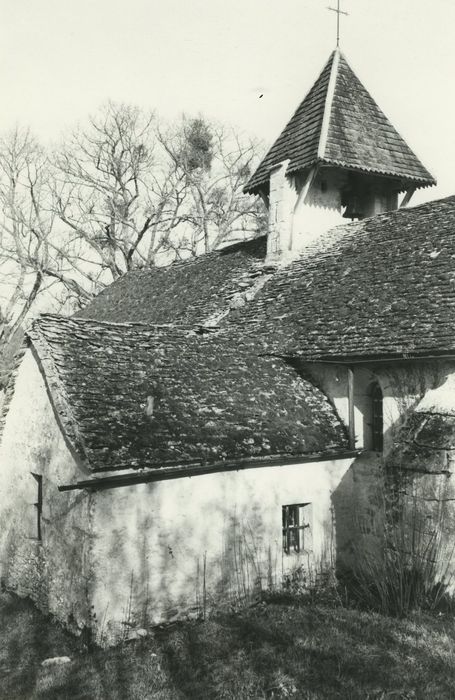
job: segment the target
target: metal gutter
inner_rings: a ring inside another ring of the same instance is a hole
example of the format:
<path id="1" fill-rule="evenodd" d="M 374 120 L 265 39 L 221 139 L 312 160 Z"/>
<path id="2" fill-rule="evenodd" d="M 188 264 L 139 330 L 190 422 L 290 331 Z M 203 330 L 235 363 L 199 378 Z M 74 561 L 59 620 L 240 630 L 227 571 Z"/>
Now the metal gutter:
<path id="1" fill-rule="evenodd" d="M 206 465 L 201 464 L 188 466 L 183 465 L 172 467 L 122 474 L 118 474 L 94 478 L 60 486 L 57 488 L 61 492 L 89 489 L 94 490 L 101 490 L 146 483 L 156 482 L 181 478 L 197 476 L 227 471 L 238 471 L 246 469 L 277 466 L 354 458 L 360 454 L 361 450 L 347 450 L 339 452 L 307 454 L 308 455 L 276 456 L 244 459 L 230 462 L 219 462 Z"/>

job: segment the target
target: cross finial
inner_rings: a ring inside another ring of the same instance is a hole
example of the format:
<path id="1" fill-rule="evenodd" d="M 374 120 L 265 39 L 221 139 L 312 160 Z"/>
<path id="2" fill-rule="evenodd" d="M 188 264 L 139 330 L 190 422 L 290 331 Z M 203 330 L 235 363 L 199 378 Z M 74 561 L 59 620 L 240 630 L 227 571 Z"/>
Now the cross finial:
<path id="1" fill-rule="evenodd" d="M 346 16 L 348 16 L 349 13 L 346 12 L 341 9 L 340 8 L 340 0 L 337 0 L 337 8 L 331 7 L 329 6 L 327 9 L 336 13 L 337 15 L 337 47 L 339 47 L 340 41 L 340 15 L 342 14 Z"/>

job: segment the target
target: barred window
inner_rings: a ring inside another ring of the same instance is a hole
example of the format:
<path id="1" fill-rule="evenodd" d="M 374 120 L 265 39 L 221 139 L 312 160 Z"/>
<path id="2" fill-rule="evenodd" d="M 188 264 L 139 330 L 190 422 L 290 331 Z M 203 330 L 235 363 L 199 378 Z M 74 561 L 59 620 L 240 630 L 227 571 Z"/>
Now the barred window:
<path id="1" fill-rule="evenodd" d="M 302 503 L 282 506 L 282 523 L 283 551 L 287 554 L 294 552 L 300 552 L 310 548 L 311 535 L 310 522 L 310 503 Z"/>

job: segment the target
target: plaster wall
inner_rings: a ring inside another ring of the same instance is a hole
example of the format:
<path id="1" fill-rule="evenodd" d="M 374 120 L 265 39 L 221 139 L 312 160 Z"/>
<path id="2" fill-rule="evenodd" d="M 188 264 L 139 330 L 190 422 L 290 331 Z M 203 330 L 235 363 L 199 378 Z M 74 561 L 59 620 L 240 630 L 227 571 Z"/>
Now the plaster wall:
<path id="1" fill-rule="evenodd" d="M 392 485 L 398 486 L 400 516 L 398 532 L 394 524 L 394 536 L 401 542 L 408 542 L 404 561 L 415 546 L 417 557 L 430 550 L 436 562 L 437 575 L 444 576 L 451 591 L 455 593 L 455 554 L 453 545 L 455 534 L 455 488 L 453 480 L 453 465 L 447 460 L 443 444 L 440 450 L 423 449 L 419 458 L 410 464 L 406 460 L 395 457 L 387 467 L 388 454 L 399 434 L 399 429 L 428 390 L 440 387 L 455 370 L 455 362 L 436 361 L 430 362 L 418 361 L 353 367 L 355 390 L 354 394 L 356 447 L 365 450 L 352 464 L 333 496 L 333 502 L 337 525 L 336 534 L 337 566 L 339 571 L 359 570 L 367 561 L 380 562 L 385 546 L 384 531 L 387 509 L 396 498 L 388 488 Z M 344 421 L 348 422 L 347 371 L 345 366 L 315 364 L 307 368 L 316 383 L 326 392 Z M 380 453 L 369 450 L 371 435 L 371 400 L 369 389 L 374 381 L 379 381 L 384 397 L 384 452 Z M 437 540 L 432 539 L 437 531 Z"/>
<path id="2" fill-rule="evenodd" d="M 235 604 L 259 589 L 279 584 L 285 575 L 302 565 L 308 576 L 315 576 L 318 570 L 335 566 L 340 570 L 354 566 L 364 551 L 379 552 L 382 528 L 381 495 L 383 488 L 383 455 L 366 451 L 356 460 L 342 460 L 233 471 L 93 492 L 58 492 L 57 485 L 78 481 L 85 473 L 64 440 L 35 357 L 28 350 L 19 370 L 0 448 L 0 560 L 2 581 L 8 588 L 28 597 L 75 630 L 91 625 L 102 641 L 115 641 L 131 626 L 154 624 L 186 613 L 196 615 L 220 602 Z M 402 421 L 427 390 L 438 387 L 455 368 L 454 362 L 413 363 L 355 367 L 355 416 L 358 447 L 368 441 L 368 414 L 366 408 L 369 384 L 377 378 L 384 393 L 385 452 Z M 282 546 L 282 505 L 311 503 L 307 511 L 310 527 L 303 552 L 284 554 Z M 348 418 L 346 366 L 314 364 L 305 368 L 333 402 L 345 423 Z M 454 497 L 452 481 L 445 475 L 428 473 L 414 478 L 411 487 L 438 510 L 442 492 L 446 503 Z M 36 483 L 30 472 L 43 475 L 42 541 L 36 540 Z M 446 506 L 450 542 L 455 532 L 453 506 Z"/>
<path id="3" fill-rule="evenodd" d="M 290 160 L 286 160 L 273 170 L 270 175 L 268 257 L 272 259 L 285 259 L 301 250 L 321 234 L 333 227 L 346 222 L 342 215 L 341 198 L 341 188 L 344 181 L 343 176 L 333 170 L 317 174 L 305 196 L 300 196 L 305 185 L 305 178 L 287 175 L 286 171 Z"/>
<path id="4" fill-rule="evenodd" d="M 297 199 L 297 193 L 294 184 L 294 180 L 285 174 L 290 160 L 285 160 L 280 165 L 273 169 L 270 175 L 269 208 L 269 222 L 267 242 L 267 258 L 277 259 L 285 255 L 289 254 L 292 244 L 292 226 L 294 213 L 294 209 Z"/>
<path id="5" fill-rule="evenodd" d="M 161 622 L 185 613 L 196 615 L 215 604 L 235 602 L 251 595 L 259 589 L 281 583 L 283 575 L 301 565 L 311 577 L 322 567 L 334 566 L 335 526 L 332 499 L 350 468 L 351 460 L 334 461 L 241 470 L 153 483 L 97 492 L 93 523 L 94 544 L 93 553 L 97 564 L 94 576 L 93 601 L 98 619 L 107 621 L 98 632 L 108 639 L 119 637 L 123 623 L 142 625 Z M 299 553 L 284 554 L 282 544 L 282 505 L 309 503 L 308 512 L 311 532 L 305 532 L 305 550 Z M 346 485 L 336 498 L 347 507 L 351 495 Z"/>
<path id="6" fill-rule="evenodd" d="M 318 174 L 311 186 L 307 195 L 304 200 L 299 202 L 293 214 L 292 237 L 292 250 L 299 251 L 323 233 L 336 226 L 347 223 L 346 219 L 342 217 L 341 190 L 343 179 L 335 171 Z"/>
<path id="7" fill-rule="evenodd" d="M 39 367 L 31 350 L 27 350 L 19 369 L 14 392 L 4 428 L 0 449 L 0 573 L 4 586 L 20 595 L 32 598 L 43 611 L 50 612 L 76 630 L 88 624 L 90 607 L 88 602 L 90 579 L 89 553 L 90 545 L 90 498 L 86 493 L 60 494 L 56 486 L 81 476 L 81 470 L 68 449 L 54 414 Z M 42 539 L 37 540 L 37 512 L 34 504 L 37 500 L 37 483 L 30 472 L 43 476 L 43 508 L 41 521 Z"/>
<path id="8" fill-rule="evenodd" d="M 383 393 L 384 437 L 384 451 L 387 452 L 399 428 L 408 414 L 428 390 L 440 386 L 451 372 L 455 370 L 455 363 L 436 360 L 432 362 L 419 361 L 396 363 L 376 363 L 353 366 L 354 378 L 354 415 L 356 448 L 368 450 L 371 442 L 371 402 L 370 393 L 372 384 L 377 381 Z M 315 363 L 304 367 L 313 380 L 331 400 L 343 422 L 347 425 L 349 421 L 347 370 L 346 365 L 334 365 Z"/>

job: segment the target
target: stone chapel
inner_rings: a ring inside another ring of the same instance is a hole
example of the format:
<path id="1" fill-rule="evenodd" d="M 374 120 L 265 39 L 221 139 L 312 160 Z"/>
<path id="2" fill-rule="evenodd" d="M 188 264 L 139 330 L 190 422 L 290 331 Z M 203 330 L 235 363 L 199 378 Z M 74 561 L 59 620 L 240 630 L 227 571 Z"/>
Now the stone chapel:
<path id="1" fill-rule="evenodd" d="M 113 643 L 129 631 L 247 600 L 299 571 L 314 583 L 321 577 L 352 577 L 369 557 L 380 562 L 384 551 L 384 482 L 399 479 L 404 506 L 411 499 L 427 537 L 437 528 L 441 541 L 440 580 L 455 570 L 450 543 L 454 533 L 455 358 L 455 196 L 410 208 L 413 191 L 436 182 L 391 124 L 337 48 L 289 122 L 246 185 L 245 192 L 261 197 L 268 209 L 268 230 L 260 237 L 165 267 L 126 273 L 72 318 L 45 314 L 34 322 L 18 355 L 2 409 L 0 455 L 0 574 L 3 586 L 31 599 L 77 633 L 87 628 L 101 644 Z"/>

